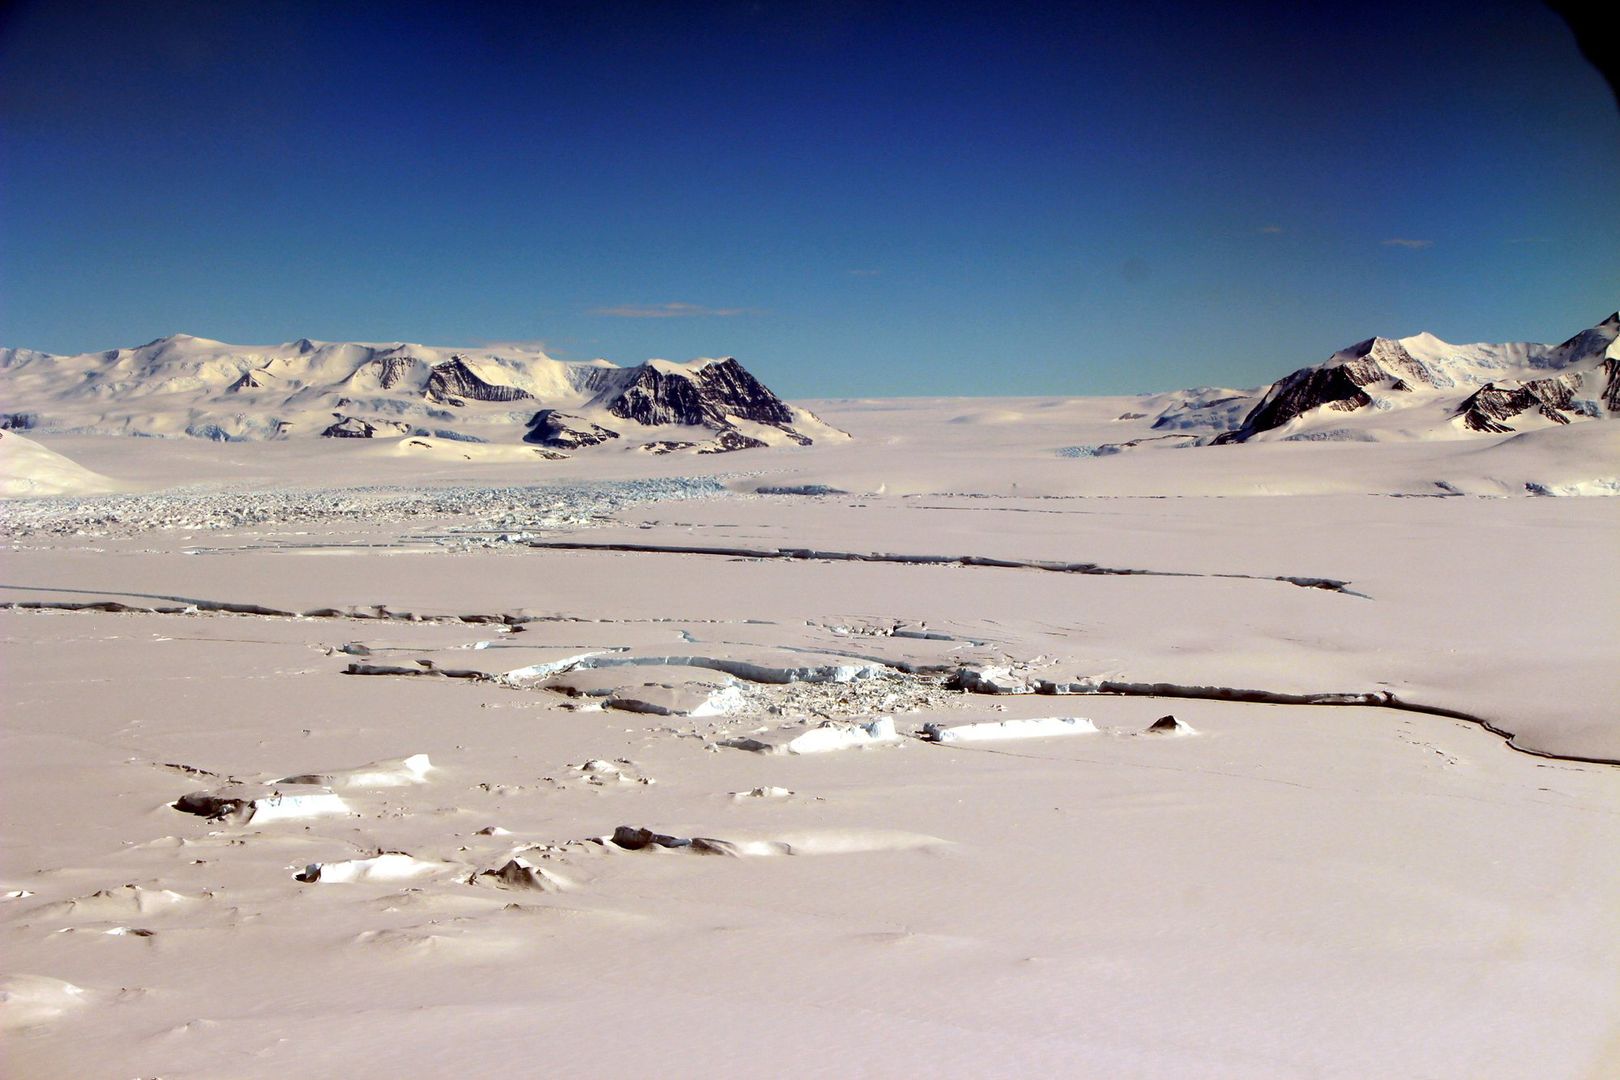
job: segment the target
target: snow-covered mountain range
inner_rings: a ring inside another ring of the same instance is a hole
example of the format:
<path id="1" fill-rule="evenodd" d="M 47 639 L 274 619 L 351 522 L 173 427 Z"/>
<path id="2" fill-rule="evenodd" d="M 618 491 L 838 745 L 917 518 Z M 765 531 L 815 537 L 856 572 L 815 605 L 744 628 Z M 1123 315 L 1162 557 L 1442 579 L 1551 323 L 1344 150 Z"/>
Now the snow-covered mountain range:
<path id="1" fill-rule="evenodd" d="M 177 334 L 134 348 L 67 356 L 0 348 L 0 428 L 58 432 L 197 437 L 225 441 L 317 436 L 358 438 L 416 436 L 469 441 L 528 442 L 562 451 L 613 441 L 651 453 L 709 453 L 849 437 L 803 409 L 785 403 L 730 357 L 675 363 L 656 359 L 627 369 L 602 360 L 565 363 L 534 349 L 456 350 L 407 344 L 321 343 L 306 339 L 273 346 L 242 346 Z"/>
<path id="2" fill-rule="evenodd" d="M 1152 427 L 1168 435 L 1218 443 L 1276 440 L 1348 440 L 1427 439 L 1509 434 L 1620 415 L 1620 317 L 1618 313 L 1562 343 L 1450 344 L 1428 333 L 1397 339 L 1375 337 L 1338 351 L 1322 363 L 1300 369 L 1259 391 L 1198 390 L 1169 395 L 1155 416 Z"/>
<path id="3" fill-rule="evenodd" d="M 707 453 L 850 438 L 808 411 L 784 402 L 731 358 L 648 362 L 635 366 L 556 360 L 535 349 L 464 350 L 397 344 L 295 342 L 271 346 L 240 346 L 177 334 L 135 348 L 68 356 L 0 348 L 0 429 L 246 440 L 314 436 L 338 438 L 428 438 L 532 445 L 545 456 L 606 446 L 652 454 Z M 1363 441 L 1461 439 L 1522 432 L 1620 416 L 1620 313 L 1560 344 L 1449 344 L 1428 333 L 1397 339 L 1372 337 L 1259 389 L 1200 388 L 1136 397 L 1118 418 L 1120 438 L 1088 449 L 1104 454 L 1138 447 L 1305 440 Z"/>

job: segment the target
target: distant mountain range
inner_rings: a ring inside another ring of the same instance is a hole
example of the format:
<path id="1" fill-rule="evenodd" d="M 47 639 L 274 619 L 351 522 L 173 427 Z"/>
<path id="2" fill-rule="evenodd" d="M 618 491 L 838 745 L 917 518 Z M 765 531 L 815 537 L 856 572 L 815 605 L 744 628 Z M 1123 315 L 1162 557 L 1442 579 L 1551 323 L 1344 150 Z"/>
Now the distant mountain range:
<path id="1" fill-rule="evenodd" d="M 337 438 L 417 438 L 532 444 L 548 457 L 605 445 L 652 454 L 713 453 L 850 438 L 808 411 L 784 402 L 732 358 L 617 366 L 604 360 L 564 363 L 533 349 L 455 350 L 407 344 L 318 343 L 307 339 L 275 346 L 239 346 L 179 334 L 135 348 L 68 356 L 0 348 L 0 429 L 203 438 L 228 441 L 314 436 Z M 1122 439 L 1091 450 L 1107 454 L 1146 445 L 1173 446 L 1300 440 L 1386 441 L 1499 435 L 1620 416 L 1619 313 L 1560 344 L 1450 344 L 1426 333 L 1399 339 L 1372 337 L 1257 390 L 1203 388 L 1143 396 L 1119 417 Z"/>
<path id="2" fill-rule="evenodd" d="M 1620 317 L 1619 313 L 1557 345 L 1525 343 L 1455 345 L 1426 333 L 1399 339 L 1375 337 L 1338 351 L 1322 363 L 1297 370 L 1265 388 L 1251 391 L 1200 389 L 1151 398 L 1157 413 L 1141 410 L 1129 419 L 1151 419 L 1151 428 L 1170 440 L 1217 444 L 1255 441 L 1428 439 L 1507 434 L 1620 415 Z"/>
<path id="3" fill-rule="evenodd" d="M 406 344 L 319 343 L 307 339 L 275 346 L 240 346 L 178 334 L 134 348 L 69 356 L 0 348 L 1 429 L 186 437 L 233 441 L 320 435 L 333 438 L 426 437 L 465 441 L 528 442 L 560 452 L 618 440 L 647 453 L 711 453 L 849 437 L 805 410 L 785 403 L 731 358 L 674 363 L 655 359 L 626 369 L 602 360 L 564 363 L 535 350 L 461 351 Z"/>

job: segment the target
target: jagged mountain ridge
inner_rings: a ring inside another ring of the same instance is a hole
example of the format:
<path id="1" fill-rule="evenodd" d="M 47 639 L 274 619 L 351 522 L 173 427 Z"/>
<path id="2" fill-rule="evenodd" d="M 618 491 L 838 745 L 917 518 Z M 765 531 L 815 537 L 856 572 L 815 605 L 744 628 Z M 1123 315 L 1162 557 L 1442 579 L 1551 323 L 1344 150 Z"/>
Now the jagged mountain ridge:
<path id="1" fill-rule="evenodd" d="M 1183 444 L 1286 440 L 1380 440 L 1410 438 L 1461 438 L 1483 434 L 1507 434 L 1620 415 L 1620 312 L 1558 345 L 1523 343 L 1454 345 L 1426 333 L 1398 339 L 1374 337 L 1336 352 L 1325 362 L 1302 368 L 1257 391 L 1184 391 L 1148 399 L 1158 408 L 1152 428 L 1181 436 Z"/>
<path id="2" fill-rule="evenodd" d="M 133 348 L 69 356 L 0 348 L 0 388 L 5 396 L 0 426 L 44 431 L 196 437 L 241 440 L 322 435 L 351 438 L 434 435 L 463 441 L 530 442 L 573 449 L 619 438 L 657 453 L 689 448 L 707 452 L 848 437 L 805 410 L 785 403 L 730 357 L 678 363 L 657 360 L 622 368 L 605 361 L 556 361 L 537 349 L 455 350 L 409 344 L 323 343 L 305 339 L 276 346 L 240 346 L 177 334 Z M 610 432 L 596 439 L 578 439 L 569 432 Z"/>

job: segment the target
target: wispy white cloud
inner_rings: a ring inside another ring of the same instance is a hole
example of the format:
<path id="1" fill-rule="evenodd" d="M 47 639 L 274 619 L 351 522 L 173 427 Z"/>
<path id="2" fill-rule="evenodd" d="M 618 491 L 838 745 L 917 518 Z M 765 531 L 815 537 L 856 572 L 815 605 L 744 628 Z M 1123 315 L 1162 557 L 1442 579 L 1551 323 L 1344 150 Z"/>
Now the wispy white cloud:
<path id="1" fill-rule="evenodd" d="M 1425 239 L 1397 238 L 1391 238 L 1381 241 L 1383 246 L 1398 247 L 1415 250 L 1428 248 L 1433 246 L 1434 241 Z"/>
<path id="2" fill-rule="evenodd" d="M 1551 243 L 1550 238 L 1537 236 L 1530 236 L 1528 237 L 1521 237 L 1511 238 L 1506 241 L 1509 244 L 1519 245 L 1524 244 L 1542 244 Z"/>
<path id="3" fill-rule="evenodd" d="M 877 276 L 882 272 L 878 269 L 874 268 L 853 268 L 846 271 L 849 276 L 864 277 L 870 277 Z"/>
<path id="4" fill-rule="evenodd" d="M 730 317 L 754 313 L 750 308 L 718 308 L 682 302 L 666 302 L 654 304 L 623 304 L 593 309 L 589 313 L 593 315 L 622 318 Z"/>
<path id="5" fill-rule="evenodd" d="M 1283 227 L 1273 224 L 1260 227 L 1257 231 L 1262 234 L 1274 235 L 1283 233 L 1285 231 Z"/>
<path id="6" fill-rule="evenodd" d="M 479 342 L 481 347 L 493 350 L 531 351 L 545 353 L 549 352 L 546 342 L 538 339 L 503 339 L 497 340 L 487 339 Z"/>

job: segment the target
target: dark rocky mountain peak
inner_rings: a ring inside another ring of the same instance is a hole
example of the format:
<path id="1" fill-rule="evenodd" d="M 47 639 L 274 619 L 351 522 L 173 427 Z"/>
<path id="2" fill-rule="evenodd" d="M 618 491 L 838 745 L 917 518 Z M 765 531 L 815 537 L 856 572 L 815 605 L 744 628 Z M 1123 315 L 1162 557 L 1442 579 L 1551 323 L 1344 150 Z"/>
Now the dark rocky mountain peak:
<path id="1" fill-rule="evenodd" d="M 790 408 L 746 370 L 735 358 L 723 358 L 690 371 L 670 372 L 648 363 L 635 370 L 635 376 L 605 403 L 611 415 L 646 425 L 676 424 L 708 427 L 718 430 L 730 427 L 732 418 L 776 425 L 789 425 L 794 417 Z"/>
<path id="2" fill-rule="evenodd" d="M 1364 387 L 1386 382 L 1391 390 L 1410 392 L 1413 384 L 1436 386 L 1432 373 L 1397 341 L 1376 336 L 1345 349 L 1321 366 L 1301 369 L 1274 383 L 1237 429 L 1222 433 L 1213 440 L 1216 444 L 1242 442 L 1258 433 L 1282 426 L 1311 409 L 1324 408 L 1349 412 L 1371 405 L 1372 399 Z"/>
<path id="3" fill-rule="evenodd" d="M 530 392 L 516 387 L 490 383 L 474 372 L 461 355 L 456 355 L 432 368 L 425 392 L 428 400 L 442 404 L 459 405 L 468 400 L 506 402 L 532 398 Z"/>

